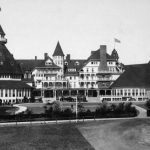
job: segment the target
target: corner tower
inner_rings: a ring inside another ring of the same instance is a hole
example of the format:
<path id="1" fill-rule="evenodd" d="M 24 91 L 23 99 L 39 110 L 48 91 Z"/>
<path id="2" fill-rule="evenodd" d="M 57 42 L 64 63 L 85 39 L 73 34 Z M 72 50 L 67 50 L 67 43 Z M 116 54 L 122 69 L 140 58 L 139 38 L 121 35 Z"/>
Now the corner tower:
<path id="1" fill-rule="evenodd" d="M 7 39 L 5 38 L 5 34 L 0 24 L 0 43 L 6 44 L 7 43 Z"/>
<path id="2" fill-rule="evenodd" d="M 13 56 L 9 51 L 5 45 L 7 43 L 7 39 L 5 38 L 5 34 L 0 24 L 0 80 L 8 80 L 6 79 L 13 80 L 21 80 L 22 76 L 22 72 L 20 67 L 16 62 Z"/>
<path id="3" fill-rule="evenodd" d="M 62 68 L 61 71 L 61 75 L 64 75 L 64 54 L 60 45 L 59 40 L 54 51 L 53 56 L 53 60 L 56 65 Z"/>

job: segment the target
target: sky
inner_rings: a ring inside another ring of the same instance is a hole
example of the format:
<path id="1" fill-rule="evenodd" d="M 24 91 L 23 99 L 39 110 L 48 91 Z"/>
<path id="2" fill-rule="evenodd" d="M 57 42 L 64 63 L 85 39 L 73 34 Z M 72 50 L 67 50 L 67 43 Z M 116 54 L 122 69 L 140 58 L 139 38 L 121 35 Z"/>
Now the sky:
<path id="1" fill-rule="evenodd" d="M 135 64 L 148 63 L 150 59 L 150 0 L 0 0 L 0 5 L 1 9 L 0 16 L 0 23 L 5 33 L 8 40 L 7 47 L 16 59 L 34 59 L 35 55 L 39 59 L 44 59 L 44 53 L 48 53 L 51 58 L 58 41 L 59 41 L 65 55 L 70 53 L 72 59 L 87 59 L 90 55 L 91 51 L 99 49 L 100 45 L 107 45 L 107 51 L 110 55 L 114 47 L 114 38 L 120 39 L 121 43 L 116 43 L 115 46 L 120 58 L 120 62 L 127 64 Z"/>

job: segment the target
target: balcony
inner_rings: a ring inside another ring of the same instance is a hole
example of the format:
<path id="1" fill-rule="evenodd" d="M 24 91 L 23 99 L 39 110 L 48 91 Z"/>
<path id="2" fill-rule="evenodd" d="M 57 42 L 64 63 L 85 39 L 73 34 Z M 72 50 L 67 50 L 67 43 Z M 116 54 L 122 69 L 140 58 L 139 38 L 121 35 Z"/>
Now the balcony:
<path id="1" fill-rule="evenodd" d="M 112 78 L 98 78 L 97 81 L 112 81 Z"/>
<path id="2" fill-rule="evenodd" d="M 98 71 L 97 75 L 101 75 L 112 74 L 120 74 L 124 72 L 122 71 L 115 71 L 105 70 L 101 70 L 103 71 Z"/>

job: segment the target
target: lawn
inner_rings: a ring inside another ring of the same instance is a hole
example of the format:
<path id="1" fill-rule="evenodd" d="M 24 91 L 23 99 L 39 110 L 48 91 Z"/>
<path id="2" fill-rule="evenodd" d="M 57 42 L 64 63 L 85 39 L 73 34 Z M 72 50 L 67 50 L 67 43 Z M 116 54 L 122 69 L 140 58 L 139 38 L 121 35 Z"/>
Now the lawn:
<path id="1" fill-rule="evenodd" d="M 148 118 L 146 119 L 136 119 L 118 120 L 110 121 L 108 120 L 104 121 L 100 121 L 83 124 L 78 125 L 78 128 L 83 135 L 91 144 L 96 150 L 143 150 L 149 150 L 150 148 L 150 119 Z"/>
<path id="2" fill-rule="evenodd" d="M 58 150 L 114 150 L 150 150 L 150 119 L 148 118 L 146 119 L 127 119 L 119 120 L 121 119 L 113 120 L 97 121 L 80 123 L 76 124 L 68 124 L 38 125 L 16 126 L 4 127 L 0 127 L 0 150 Z"/>
<path id="3" fill-rule="evenodd" d="M 94 148 L 89 144 L 78 130 L 74 124 L 65 124 L 63 125 L 40 125 L 28 126 L 0 127 L 0 150 L 49 150 L 94 150 Z"/>
<path id="4" fill-rule="evenodd" d="M 5 106 L 0 106 L 0 115 L 13 115 L 15 112 L 16 111 L 19 109 L 17 107 Z"/>
<path id="5" fill-rule="evenodd" d="M 25 106 L 30 110 L 31 110 L 33 114 L 41 114 L 45 112 L 44 106 L 47 104 L 41 103 L 23 103 L 19 105 Z M 95 111 L 96 108 L 100 106 L 100 103 L 85 103 L 87 102 L 83 103 L 83 107 L 84 106 L 86 110 L 89 109 L 92 111 Z M 61 102 L 62 109 L 71 108 L 71 106 L 72 104 L 75 112 L 76 104 L 75 102 L 63 102 L 62 104 Z"/>

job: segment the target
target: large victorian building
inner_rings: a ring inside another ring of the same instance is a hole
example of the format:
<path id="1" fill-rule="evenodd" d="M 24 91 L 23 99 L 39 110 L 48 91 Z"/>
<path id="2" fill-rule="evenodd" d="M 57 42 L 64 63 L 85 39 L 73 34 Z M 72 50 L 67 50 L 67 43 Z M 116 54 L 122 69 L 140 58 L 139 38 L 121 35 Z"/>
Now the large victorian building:
<path id="1" fill-rule="evenodd" d="M 0 25 L 0 103 L 10 103 L 21 102 L 25 97 L 30 99 L 31 95 L 31 88 L 33 92 L 32 94 L 37 98 L 41 98 L 45 102 L 57 100 L 61 99 L 63 97 L 71 97 L 75 99 L 79 96 L 85 96 L 88 101 L 99 101 L 103 100 L 112 101 L 126 101 L 130 100 L 135 101 L 144 101 L 150 98 L 150 82 L 149 78 L 150 72 L 150 64 L 133 65 L 125 66 L 119 62 L 119 57 L 117 51 L 114 49 L 111 54 L 108 54 L 106 45 L 101 45 L 96 51 L 91 51 L 91 55 L 86 59 L 71 59 L 70 53 L 65 56 L 59 42 L 58 42 L 54 51 L 51 58 L 46 52 L 43 59 L 37 59 L 36 55 L 34 59 L 25 59 L 15 60 L 5 45 L 6 45 L 7 41 L 5 38 L 5 33 Z"/>
<path id="2" fill-rule="evenodd" d="M 0 103 L 10 103 L 21 102 L 24 97 L 29 98 L 30 98 L 31 94 L 31 87 L 26 84 L 25 83 L 21 81 L 23 75 L 20 67 L 16 61 L 14 60 L 13 56 L 9 51 L 5 45 L 7 43 L 7 39 L 5 38 L 5 34 L 1 26 L 0 27 Z"/>
<path id="3" fill-rule="evenodd" d="M 70 54 L 65 57 L 65 56 L 59 42 L 58 42 L 54 51 L 53 56 L 54 57 L 50 58 L 46 52 L 43 60 L 38 60 L 36 56 L 34 60 L 17 60 L 21 67 L 24 74 L 24 81 L 35 88 L 34 93 L 37 98 L 42 98 L 43 101 L 52 101 L 66 96 L 70 96 L 75 98 L 79 95 L 86 95 L 87 100 L 94 99 L 99 99 L 99 96 L 102 95 L 111 94 L 111 90 L 108 89 L 112 84 L 123 72 L 123 65 L 117 60 L 119 59 L 117 51 L 114 49 L 111 54 L 111 55 L 107 53 L 107 49 L 106 45 L 101 45 L 99 49 L 95 51 L 91 51 L 91 55 L 86 59 L 83 60 L 79 59 L 71 59 Z"/>

